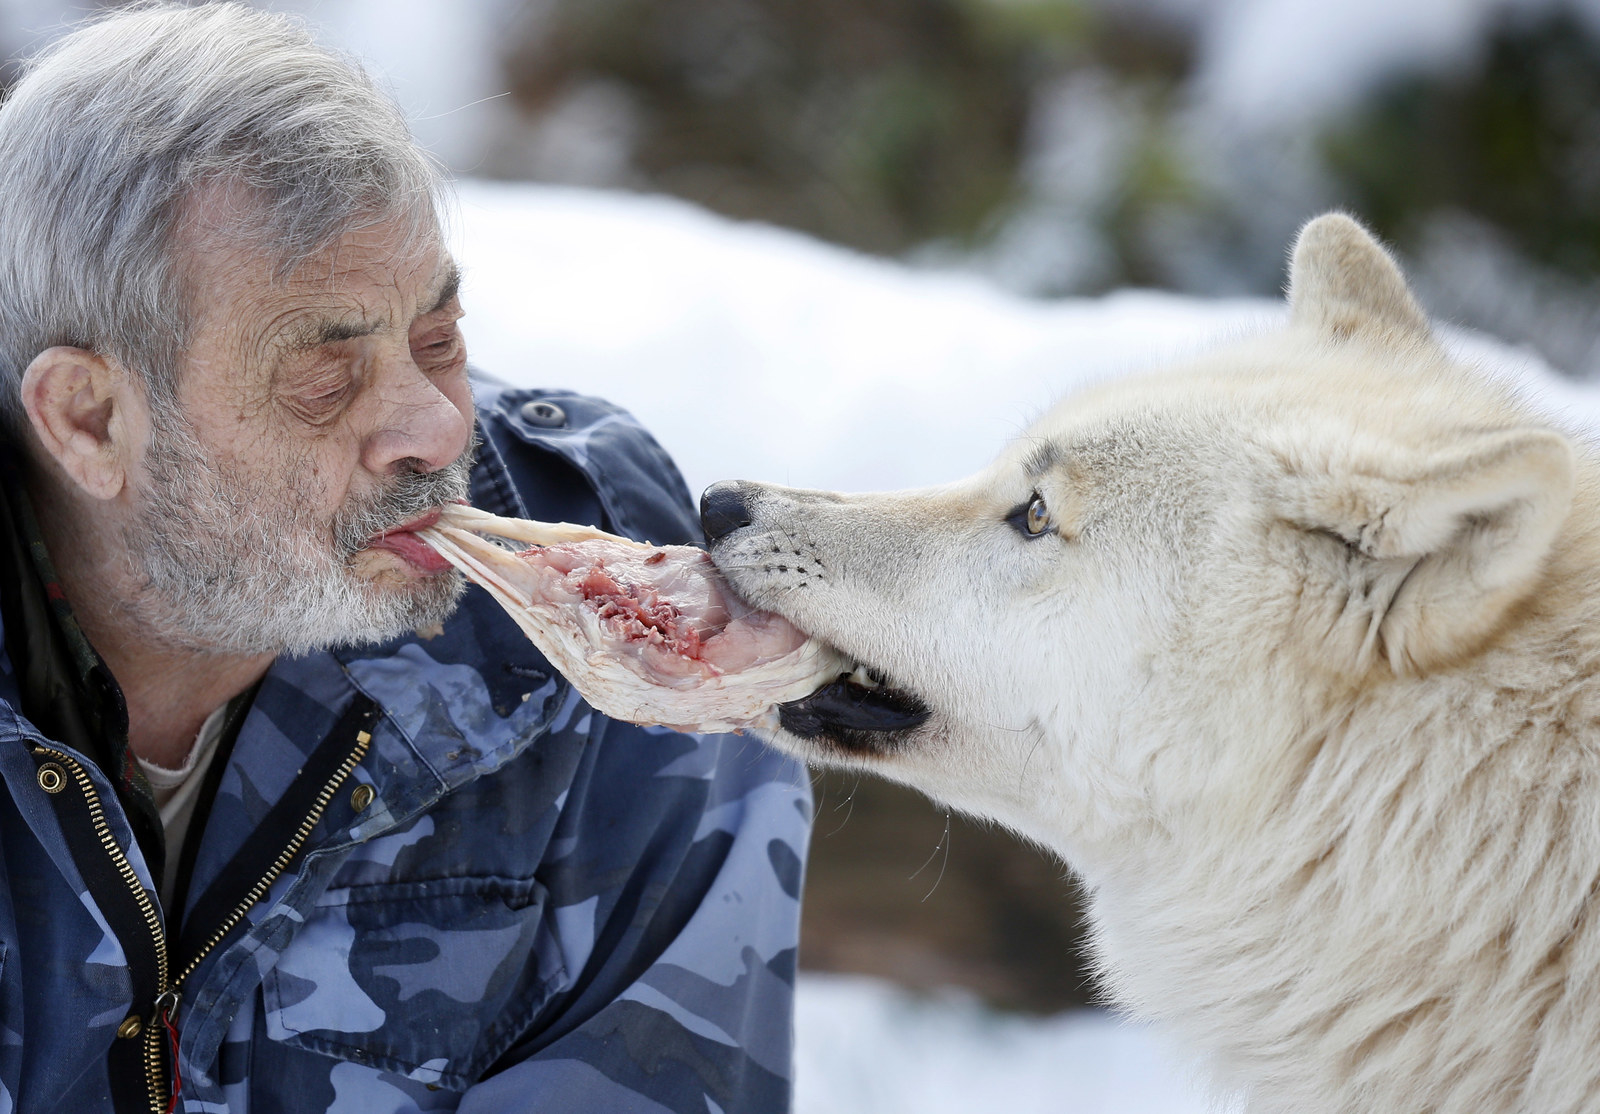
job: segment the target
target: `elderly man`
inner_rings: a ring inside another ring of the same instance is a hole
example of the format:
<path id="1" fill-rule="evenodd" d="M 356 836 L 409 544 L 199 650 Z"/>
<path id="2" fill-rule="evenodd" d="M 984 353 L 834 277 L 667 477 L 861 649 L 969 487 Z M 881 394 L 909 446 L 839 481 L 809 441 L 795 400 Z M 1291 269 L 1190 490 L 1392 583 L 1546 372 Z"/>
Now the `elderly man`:
<path id="1" fill-rule="evenodd" d="M 144 8 L 81 28 L 36 60 L 0 111 L 0 361 L 7 425 L 0 545 L 5 658 L 0 671 L 0 1110 L 43 1111 L 767 1111 L 788 1107 L 789 1012 L 808 801 L 798 769 L 747 741 L 640 729 L 593 714 L 483 594 L 463 587 L 411 533 L 462 497 L 497 513 L 590 522 L 667 543 L 697 532 L 681 479 L 660 450 L 624 413 L 583 395 L 491 389 L 468 382 L 456 275 L 435 219 L 439 182 L 392 104 L 358 71 L 276 16 L 216 5 Z"/>

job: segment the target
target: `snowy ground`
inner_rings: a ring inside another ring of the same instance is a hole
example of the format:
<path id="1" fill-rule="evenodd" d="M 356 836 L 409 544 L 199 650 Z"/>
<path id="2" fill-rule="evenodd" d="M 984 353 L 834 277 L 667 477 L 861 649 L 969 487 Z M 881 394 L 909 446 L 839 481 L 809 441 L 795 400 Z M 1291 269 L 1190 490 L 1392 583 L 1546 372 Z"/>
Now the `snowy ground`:
<path id="1" fill-rule="evenodd" d="M 1222 1114 L 1228 1109 L 1207 1099 L 1156 1033 L 1090 1010 L 1040 1020 L 996 1013 L 961 995 L 928 999 L 871 979 L 802 973 L 797 1004 L 796 1114 Z"/>
<path id="2" fill-rule="evenodd" d="M 464 184 L 456 243 L 467 274 L 468 340 L 478 365 L 518 383 L 582 388 L 608 397 L 637 412 L 679 458 L 694 491 L 717 478 L 737 476 L 857 490 L 942 482 L 979 467 L 1042 406 L 1074 385 L 1197 350 L 1217 338 L 1282 319 L 1280 306 L 1264 302 L 1212 302 L 1146 293 L 1050 303 L 1018 299 L 968 278 L 918 271 L 844 252 L 783 231 L 732 223 L 673 201 L 549 188 Z M 806 975 L 799 994 L 797 1100 L 801 1114 L 941 1114 L 945 1112 L 1187 1114 L 1210 1109 L 1154 1033 L 1092 1013 L 1040 1020 L 995 1014 L 962 997 L 921 999 L 872 980 Z M 1481 361 L 1522 377 L 1573 425 L 1592 428 L 1600 414 L 1600 393 L 1557 381 L 1530 359 L 1470 336 L 1454 342 Z"/>

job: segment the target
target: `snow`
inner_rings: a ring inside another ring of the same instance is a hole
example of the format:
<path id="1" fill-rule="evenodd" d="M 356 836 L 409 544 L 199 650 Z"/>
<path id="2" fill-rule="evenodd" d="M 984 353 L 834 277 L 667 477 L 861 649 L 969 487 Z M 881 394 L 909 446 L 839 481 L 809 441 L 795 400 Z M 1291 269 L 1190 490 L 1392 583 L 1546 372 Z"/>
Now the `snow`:
<path id="1" fill-rule="evenodd" d="M 796 1114 L 966 1114 L 977 1111 L 1013 1114 L 1198 1114 L 1229 1109 L 1208 1098 L 1156 1032 L 1089 1010 L 1040 1019 L 999 1014 L 960 994 L 926 999 L 872 979 L 801 973 L 797 995 Z"/>

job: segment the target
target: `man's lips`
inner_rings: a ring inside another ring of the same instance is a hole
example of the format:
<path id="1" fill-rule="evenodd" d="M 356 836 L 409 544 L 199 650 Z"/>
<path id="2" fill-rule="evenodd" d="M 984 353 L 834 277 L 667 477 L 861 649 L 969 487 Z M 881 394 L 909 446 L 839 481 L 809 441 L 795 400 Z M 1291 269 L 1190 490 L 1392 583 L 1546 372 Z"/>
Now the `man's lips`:
<path id="1" fill-rule="evenodd" d="M 452 566 L 431 547 L 416 536 L 416 532 L 434 525 L 440 517 L 440 510 L 436 509 L 374 537 L 368 544 L 368 548 L 389 550 L 418 570 L 427 573 L 436 573 L 449 570 Z"/>

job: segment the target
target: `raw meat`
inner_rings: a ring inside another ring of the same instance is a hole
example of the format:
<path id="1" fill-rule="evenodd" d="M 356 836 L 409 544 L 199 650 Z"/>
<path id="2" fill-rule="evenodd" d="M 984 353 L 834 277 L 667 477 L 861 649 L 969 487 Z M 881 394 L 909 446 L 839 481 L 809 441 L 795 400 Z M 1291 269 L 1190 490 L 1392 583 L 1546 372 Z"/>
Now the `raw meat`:
<path id="1" fill-rule="evenodd" d="M 490 591 L 557 669 L 567 676 L 595 708 L 616 718 L 689 730 L 717 731 L 776 725 L 776 705 L 807 696 L 852 668 L 835 650 L 806 636 L 779 616 L 750 608 L 732 592 L 704 551 L 690 547 L 652 547 L 586 527 L 502 518 L 466 507 L 449 507 L 437 523 L 418 534 L 471 579 Z M 481 538 L 482 533 L 534 545 L 514 551 Z"/>

